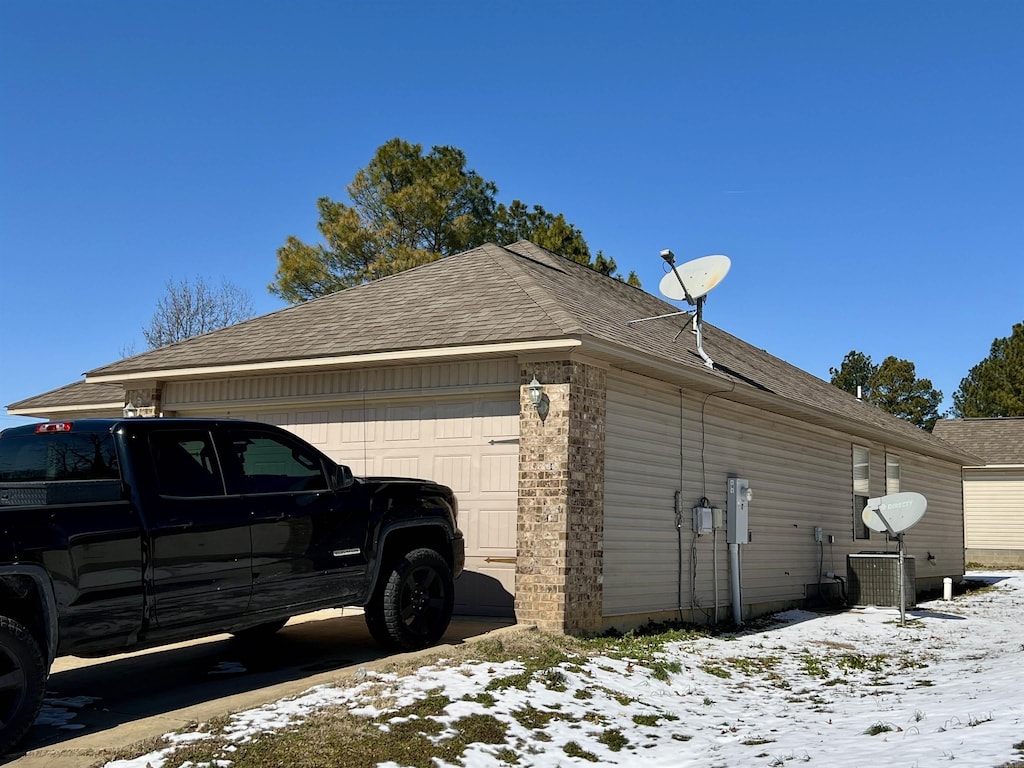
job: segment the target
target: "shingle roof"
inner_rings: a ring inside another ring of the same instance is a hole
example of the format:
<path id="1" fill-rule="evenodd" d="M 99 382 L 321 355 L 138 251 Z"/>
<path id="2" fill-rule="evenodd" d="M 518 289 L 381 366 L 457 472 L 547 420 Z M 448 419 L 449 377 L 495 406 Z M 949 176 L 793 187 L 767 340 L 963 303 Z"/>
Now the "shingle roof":
<path id="1" fill-rule="evenodd" d="M 21 400 L 8 406 L 11 411 L 31 410 L 35 408 L 49 408 L 56 404 L 63 406 L 91 406 L 107 403 L 123 403 L 125 389 L 120 384 L 96 383 L 81 381 L 69 384 L 50 391 Z"/>
<path id="2" fill-rule="evenodd" d="M 677 311 L 677 306 L 522 240 L 506 247 L 489 244 L 384 278 L 89 371 L 92 377 L 228 365 L 281 362 L 371 353 L 493 343 L 572 338 L 631 351 L 672 366 L 718 376 L 705 369 L 691 333 L 679 334 L 680 317 L 629 325 L 629 321 Z M 900 438 L 905 442 L 929 444 L 938 455 L 961 454 L 958 449 L 735 337 L 704 322 L 704 348 L 736 387 L 749 386 L 797 405 Z"/>
<path id="3" fill-rule="evenodd" d="M 983 458 L 988 465 L 1024 465 L 1024 417 L 995 418 L 945 419 L 937 422 L 934 428 L 934 434 L 949 442 Z"/>
<path id="4" fill-rule="evenodd" d="M 422 348 L 560 337 L 574 329 L 564 327 L 571 320 L 555 306 L 540 307 L 529 289 L 515 284 L 519 272 L 513 262 L 523 260 L 497 245 L 486 245 L 416 268 L 129 358 L 89 372 L 89 376 L 150 370 L 293 360 Z"/>

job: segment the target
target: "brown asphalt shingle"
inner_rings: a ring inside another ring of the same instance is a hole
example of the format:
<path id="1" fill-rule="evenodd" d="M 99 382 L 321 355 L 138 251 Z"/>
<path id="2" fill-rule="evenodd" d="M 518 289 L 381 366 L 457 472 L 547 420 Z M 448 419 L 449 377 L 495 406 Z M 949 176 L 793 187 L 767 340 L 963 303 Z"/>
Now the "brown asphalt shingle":
<path id="1" fill-rule="evenodd" d="M 705 371 L 691 332 L 678 333 L 683 320 L 678 317 L 629 325 L 630 321 L 677 311 L 678 307 L 648 293 L 549 252 L 526 240 L 505 247 L 489 244 L 384 278 L 89 371 L 90 376 L 224 365 L 236 365 L 475 344 L 570 338 L 598 340 L 649 355 L 659 361 Z M 867 404 L 813 376 L 705 322 L 704 347 L 722 373 L 728 374 L 737 387 L 751 386 L 797 404 L 827 411 L 844 419 L 928 445 L 946 454 L 955 449 L 932 435 Z"/>
<path id="2" fill-rule="evenodd" d="M 933 433 L 946 441 L 983 458 L 988 465 L 1024 465 L 1024 417 L 995 418 L 945 419 L 937 421 Z"/>
<path id="3" fill-rule="evenodd" d="M 40 404 L 45 408 L 57 402 L 62 406 L 93 406 L 100 403 L 114 403 L 123 402 L 124 394 L 124 387 L 118 384 L 85 382 L 79 381 L 58 388 L 23 400 L 9 405 L 9 408 L 18 410 L 25 409 L 30 410 Z"/>
<path id="4" fill-rule="evenodd" d="M 552 319 L 528 292 L 519 287 L 506 268 L 513 255 L 493 244 L 484 246 L 372 282 L 294 306 L 108 365 L 89 372 L 92 376 L 140 371 L 277 361 L 469 344 L 560 337 L 567 333 L 560 324 L 565 318 Z"/>

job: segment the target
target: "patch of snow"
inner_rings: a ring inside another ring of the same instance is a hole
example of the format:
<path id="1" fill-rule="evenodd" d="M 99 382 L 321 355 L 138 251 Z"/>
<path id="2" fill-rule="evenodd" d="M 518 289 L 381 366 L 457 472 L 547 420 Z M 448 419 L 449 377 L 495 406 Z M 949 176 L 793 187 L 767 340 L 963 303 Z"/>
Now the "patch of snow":
<path id="1" fill-rule="evenodd" d="M 901 627 L 898 609 L 861 609 L 826 615 L 787 610 L 767 628 L 734 635 L 674 642 L 664 648 L 663 661 L 680 669 L 660 679 L 640 662 L 597 656 L 562 665 L 558 691 L 536 676 L 525 690 L 510 688 L 490 692 L 495 704 L 473 700 L 493 680 L 522 671 L 518 662 L 426 666 L 403 678 L 360 670 L 357 684 L 349 688 L 317 687 L 299 696 L 235 715 L 220 738 L 225 746 L 295 724 L 321 707 L 342 706 L 356 716 L 378 717 L 382 700 L 395 711 L 439 688 L 453 701 L 437 720 L 450 727 L 468 714 L 491 715 L 507 725 L 507 745 L 472 744 L 461 757 L 464 768 L 505 768 L 497 752 L 504 745 L 519 754 L 519 766 L 551 767 L 584 762 L 563 750 L 570 741 L 597 759 L 595 765 L 642 765 L 657 768 L 781 765 L 811 761 L 836 768 L 877 765 L 928 766 L 954 761 L 958 766 L 988 768 L 1022 757 L 1014 747 L 1024 739 L 1024 639 L 1019 626 L 1024 607 L 1024 571 L 970 575 L 993 583 L 992 591 L 922 603 L 907 612 L 907 625 Z M 172 746 L 137 758 L 108 763 L 106 768 L 162 768 L 176 747 Z M 514 713 L 529 707 L 554 716 L 540 729 L 521 726 Z M 616 751 L 608 733 L 618 731 L 625 745 Z M 403 768 L 396 763 L 382 763 L 383 768 Z"/>
<path id="2" fill-rule="evenodd" d="M 39 725 L 45 725 L 58 728 L 62 730 L 81 730 L 86 726 L 70 722 L 78 715 L 78 710 L 100 699 L 97 697 L 77 696 L 75 697 L 48 697 L 44 698 L 42 707 L 35 723 Z"/>

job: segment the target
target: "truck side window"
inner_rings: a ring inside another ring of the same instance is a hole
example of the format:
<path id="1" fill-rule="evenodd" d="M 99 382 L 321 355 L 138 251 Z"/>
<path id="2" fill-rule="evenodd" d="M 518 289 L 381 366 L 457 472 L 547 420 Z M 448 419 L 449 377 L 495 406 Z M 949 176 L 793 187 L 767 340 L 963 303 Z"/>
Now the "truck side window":
<path id="1" fill-rule="evenodd" d="M 299 443 L 292 443 L 282 436 L 253 430 L 233 430 L 231 437 L 240 470 L 239 475 L 239 487 L 231 491 L 245 494 L 324 490 L 329 487 L 322 463 L 318 455 Z"/>
<path id="2" fill-rule="evenodd" d="M 150 444 L 156 472 L 159 493 L 164 496 L 189 497 L 224 495 L 223 480 L 210 433 L 200 430 L 168 430 L 153 432 L 150 436 Z"/>

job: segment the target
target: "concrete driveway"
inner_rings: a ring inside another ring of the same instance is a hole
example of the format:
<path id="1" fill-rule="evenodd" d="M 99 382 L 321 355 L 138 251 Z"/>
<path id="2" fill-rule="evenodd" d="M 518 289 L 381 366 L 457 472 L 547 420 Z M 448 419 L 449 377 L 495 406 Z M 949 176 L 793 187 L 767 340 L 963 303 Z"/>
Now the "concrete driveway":
<path id="1" fill-rule="evenodd" d="M 280 633 L 257 645 L 246 645 L 225 634 L 136 653 L 96 659 L 60 658 L 55 662 L 47 688 L 47 704 L 19 751 L 5 758 L 6 765 L 22 768 L 84 768 L 103 761 L 103 751 L 121 748 L 214 717 L 259 706 L 350 675 L 357 667 L 371 667 L 398 657 L 383 652 L 368 635 L 361 613 L 338 609 L 294 618 Z M 512 620 L 456 616 L 440 644 L 461 644 L 513 626 Z"/>

